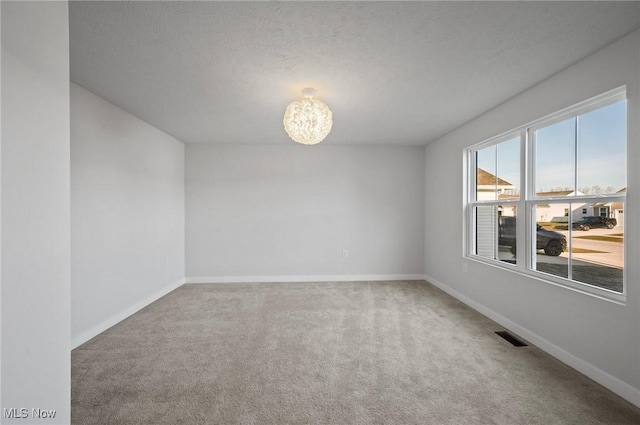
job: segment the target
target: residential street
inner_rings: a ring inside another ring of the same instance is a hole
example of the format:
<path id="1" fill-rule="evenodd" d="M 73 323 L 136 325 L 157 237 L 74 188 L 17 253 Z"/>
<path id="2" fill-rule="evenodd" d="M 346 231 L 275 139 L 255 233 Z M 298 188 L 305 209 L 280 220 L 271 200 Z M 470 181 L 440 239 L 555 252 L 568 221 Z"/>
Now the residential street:
<path id="1" fill-rule="evenodd" d="M 575 230 L 572 232 L 571 247 L 574 252 L 573 255 L 574 260 L 582 260 L 586 262 L 593 263 L 621 268 L 624 266 L 624 245 L 622 242 L 622 237 L 619 237 L 620 242 L 607 241 L 588 239 L 583 237 L 618 235 L 623 233 L 623 227 L 618 227 L 611 229 L 592 229 L 588 231 L 583 231 Z M 559 231 L 567 236 L 567 241 L 569 245 L 568 231 Z M 566 252 L 560 256 L 566 258 L 569 254 Z M 580 252 L 580 250 L 597 251 L 595 252 Z M 616 236 L 609 236 L 613 238 L 619 238 Z"/>
<path id="2" fill-rule="evenodd" d="M 615 236 L 623 233 L 623 227 L 616 227 L 613 229 L 591 229 L 588 231 L 572 230 L 572 240 L 569 242 L 569 231 L 565 230 L 551 229 L 567 236 L 567 244 L 570 244 L 573 251 L 573 261 L 575 265 L 590 265 L 594 264 L 623 269 L 624 263 L 624 249 L 623 238 L 620 236 Z M 567 264 L 568 260 L 568 252 L 562 253 L 559 257 L 547 256 L 541 251 L 537 251 L 537 262 L 553 264 Z M 501 249 L 499 255 L 501 260 L 510 260 L 514 257 L 508 249 Z M 593 240 L 588 237 L 596 237 L 603 236 L 613 239 L 619 239 L 620 243 L 606 240 Z"/>

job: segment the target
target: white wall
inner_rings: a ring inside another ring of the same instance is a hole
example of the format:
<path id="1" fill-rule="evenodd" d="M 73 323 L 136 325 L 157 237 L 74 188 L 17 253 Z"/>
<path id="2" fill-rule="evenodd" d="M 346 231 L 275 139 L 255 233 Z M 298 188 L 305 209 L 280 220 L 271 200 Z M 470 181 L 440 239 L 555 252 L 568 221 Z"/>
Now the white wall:
<path id="1" fill-rule="evenodd" d="M 186 236 L 187 282 L 250 280 L 312 280 L 321 276 L 363 278 L 376 276 L 421 275 L 423 271 L 424 199 L 424 147 L 357 147 L 322 145 L 310 146 L 295 145 L 292 141 L 291 145 L 250 146 L 188 145 L 186 157 Z M 346 248 L 349 257 L 342 257 Z"/>
<path id="2" fill-rule="evenodd" d="M 640 281 L 640 271 L 637 260 L 640 253 L 640 170 L 640 107 L 639 103 L 640 67 L 640 31 L 631 35 L 600 51 L 429 145 L 426 149 L 426 204 L 445 206 L 451 213 L 446 226 L 442 225 L 440 213 L 434 209 L 426 209 L 425 267 L 427 278 L 558 357 L 633 402 L 640 405 Z M 625 243 L 626 247 L 628 296 L 626 306 L 619 305 L 531 278 L 463 258 L 463 150 L 468 146 L 624 84 L 628 87 L 628 192 Z M 451 190 L 442 190 L 442 181 L 449 181 Z M 463 272 L 463 262 L 467 265 L 467 272 Z"/>
<path id="3" fill-rule="evenodd" d="M 29 419 L 3 419 L 3 423 L 47 423 L 68 424 L 70 420 L 70 289 L 69 96 L 68 6 L 66 2 L 1 2 L 2 56 L 1 83 L 2 87 L 1 224 L 2 231 L 1 242 L 2 267 L 1 282 L 1 334 L 2 360 L 1 380 L 2 393 L 1 408 L 27 408 Z M 32 408 L 57 410 L 54 420 L 32 419 Z"/>
<path id="4" fill-rule="evenodd" d="M 72 83 L 71 88 L 71 201 L 72 223 L 71 233 L 72 253 L 71 281 L 72 295 L 72 343 L 76 346 L 184 282 L 184 144 L 80 87 Z"/>
<path id="5" fill-rule="evenodd" d="M 2 229 L 1 225 L 2 219 L 2 182 L 1 178 L 2 162 L 2 104 L 2 83 L 1 85 L 2 77 L 2 24 L 1 26 L 2 18 L 2 8 L 0 3 L 0 379 L 2 372 L 2 339 L 1 335 L 2 325 L 2 252 L 1 247 Z M 0 382 L 0 411 L 2 408 L 2 386 Z M 2 423 L 2 419 L 0 417 L 0 424 Z"/>

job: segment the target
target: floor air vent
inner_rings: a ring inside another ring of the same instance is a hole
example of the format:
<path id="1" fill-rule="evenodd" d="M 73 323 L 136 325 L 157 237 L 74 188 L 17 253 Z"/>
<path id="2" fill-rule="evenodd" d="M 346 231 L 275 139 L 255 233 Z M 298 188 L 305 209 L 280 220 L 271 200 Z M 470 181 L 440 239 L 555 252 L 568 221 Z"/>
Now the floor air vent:
<path id="1" fill-rule="evenodd" d="M 509 332 L 505 331 L 497 331 L 495 333 L 504 339 L 509 342 L 514 346 L 519 347 L 528 346 L 528 345 L 511 334 Z"/>

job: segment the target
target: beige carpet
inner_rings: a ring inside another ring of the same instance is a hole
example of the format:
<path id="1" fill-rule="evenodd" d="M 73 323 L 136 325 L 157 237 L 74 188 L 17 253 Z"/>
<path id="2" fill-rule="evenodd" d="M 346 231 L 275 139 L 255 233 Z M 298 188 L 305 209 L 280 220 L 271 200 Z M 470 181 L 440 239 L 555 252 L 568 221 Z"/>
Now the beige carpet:
<path id="1" fill-rule="evenodd" d="M 72 422 L 79 425 L 104 424 L 438 424 L 577 424 L 640 424 L 640 410 L 534 347 L 515 347 L 493 333 L 502 328 L 425 282 L 405 282 L 307 283 L 189 285 L 182 287 L 73 351 L 72 356 Z"/>

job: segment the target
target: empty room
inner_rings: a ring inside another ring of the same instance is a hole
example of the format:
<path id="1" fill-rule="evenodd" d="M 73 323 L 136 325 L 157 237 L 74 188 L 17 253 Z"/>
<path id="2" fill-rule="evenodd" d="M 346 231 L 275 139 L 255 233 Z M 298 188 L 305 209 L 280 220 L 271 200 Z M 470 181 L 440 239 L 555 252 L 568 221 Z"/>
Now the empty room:
<path id="1" fill-rule="evenodd" d="M 343 2 L 153 1 L 1 1 L 0 10 L 0 424 L 390 424 L 534 424 L 640 424 L 640 1 L 563 2 L 353 1 Z"/>

